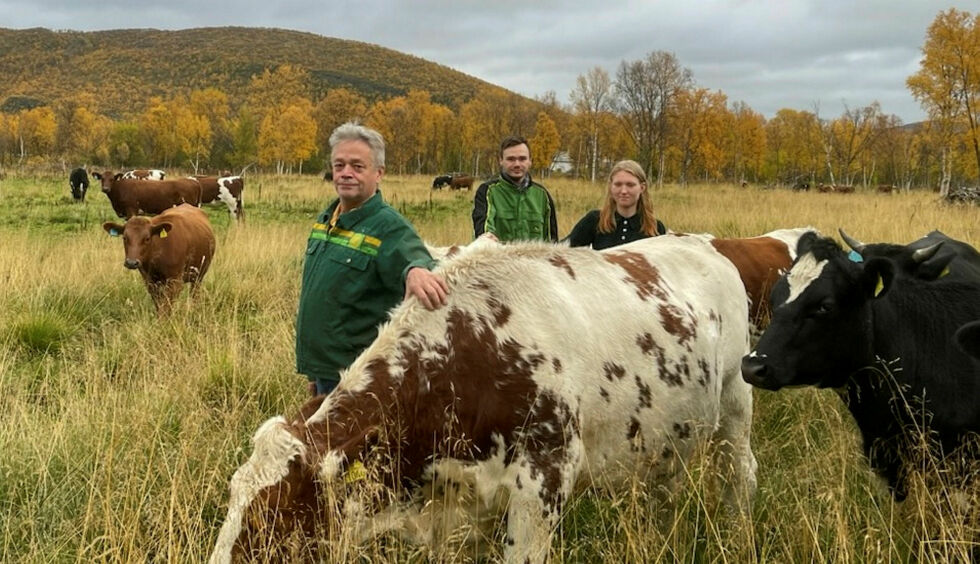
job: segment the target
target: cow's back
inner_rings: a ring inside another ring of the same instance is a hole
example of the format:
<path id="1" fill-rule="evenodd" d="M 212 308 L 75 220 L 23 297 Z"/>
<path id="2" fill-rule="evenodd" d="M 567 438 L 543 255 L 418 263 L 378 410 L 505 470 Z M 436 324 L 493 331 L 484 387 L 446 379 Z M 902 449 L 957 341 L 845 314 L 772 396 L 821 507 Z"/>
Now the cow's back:
<path id="1" fill-rule="evenodd" d="M 215 238 L 207 216 L 200 208 L 186 203 L 165 210 L 150 220 L 155 226 L 168 221 L 173 227 L 164 238 L 154 238 L 155 244 L 159 245 L 159 249 L 155 249 L 156 268 L 167 269 L 169 278 L 181 278 L 186 282 L 199 281 L 208 270 L 215 248 Z"/>

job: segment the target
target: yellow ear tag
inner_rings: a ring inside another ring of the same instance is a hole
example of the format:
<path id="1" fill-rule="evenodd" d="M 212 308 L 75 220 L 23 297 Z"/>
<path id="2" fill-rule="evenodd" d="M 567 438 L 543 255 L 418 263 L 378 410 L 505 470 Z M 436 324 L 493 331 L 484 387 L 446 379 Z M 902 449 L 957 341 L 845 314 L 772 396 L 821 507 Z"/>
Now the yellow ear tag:
<path id="1" fill-rule="evenodd" d="M 366 479 L 367 473 L 365 466 L 359 461 L 355 461 L 349 468 L 347 472 L 345 473 L 344 478 L 345 483 L 352 483 Z"/>
<path id="2" fill-rule="evenodd" d="M 884 288 L 882 277 L 878 274 L 874 295 L 877 298 Z"/>
<path id="3" fill-rule="evenodd" d="M 940 272 L 939 278 L 941 278 L 949 274 L 950 272 L 949 268 L 947 265 L 941 273 Z"/>
<path id="4" fill-rule="evenodd" d="M 160 234 L 160 238 L 165 238 L 168 236 L 166 230 L 161 230 Z"/>

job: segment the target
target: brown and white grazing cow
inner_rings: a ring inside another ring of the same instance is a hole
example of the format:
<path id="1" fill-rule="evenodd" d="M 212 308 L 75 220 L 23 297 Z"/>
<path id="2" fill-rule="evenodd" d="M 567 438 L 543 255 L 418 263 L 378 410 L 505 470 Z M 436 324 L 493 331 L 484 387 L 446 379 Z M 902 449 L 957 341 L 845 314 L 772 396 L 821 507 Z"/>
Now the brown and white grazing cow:
<path id="1" fill-rule="evenodd" d="M 710 243 L 722 254 L 731 261 L 738 271 L 749 300 L 749 315 L 753 330 L 760 332 L 767 326 L 771 315 L 770 293 L 773 286 L 790 267 L 796 256 L 796 248 L 798 240 L 804 233 L 817 230 L 811 227 L 776 230 L 756 237 L 746 238 L 711 238 Z"/>
<path id="2" fill-rule="evenodd" d="M 118 217 L 127 218 L 140 214 L 157 214 L 171 207 L 185 203 L 199 206 L 201 199 L 201 186 L 196 180 L 187 178 L 155 181 L 122 178 L 122 174 L 106 171 L 101 173 L 95 172 L 91 175 L 100 180 L 102 188 Z"/>
<path id="3" fill-rule="evenodd" d="M 236 220 L 244 221 L 243 197 L 244 181 L 243 177 L 230 175 L 220 176 L 195 175 L 191 177 L 200 183 L 202 192 L 201 199 L 201 204 L 211 203 L 219 200 L 228 208 L 230 216 Z"/>
<path id="4" fill-rule="evenodd" d="M 139 216 L 130 218 L 124 225 L 111 222 L 104 223 L 103 228 L 112 236 L 122 235 L 125 252 L 124 267 L 139 270 L 158 312 L 163 315 L 168 312 L 172 302 L 179 294 L 184 283 L 191 283 L 191 293 L 195 291 L 208 269 L 215 251 L 215 238 L 206 214 L 197 207 L 184 203 L 151 218 Z"/>
<path id="5" fill-rule="evenodd" d="M 164 180 L 166 175 L 164 171 L 157 169 L 135 169 L 137 170 L 132 170 L 122 173 L 122 178 L 127 179 L 151 180 L 160 181 Z"/>
<path id="6" fill-rule="evenodd" d="M 231 478 L 229 508 L 210 561 L 217 564 L 246 559 L 317 558 L 341 561 L 345 550 L 389 530 L 438 550 L 462 524 L 469 542 L 481 537 L 480 526 L 496 523 L 506 528 L 502 562 L 542 562 L 548 558 L 552 535 L 571 496 L 591 484 L 617 490 L 638 479 L 660 486 L 683 479 L 685 462 L 700 439 L 714 437 L 726 479 L 723 499 L 745 510 L 754 490 L 756 463 L 750 448 L 751 392 L 739 377 L 739 355 L 747 350 L 747 305 L 736 269 L 710 245 L 699 238 L 662 236 L 601 251 L 536 243 L 468 246 L 436 268 L 451 286 L 447 306 L 428 312 L 412 297 L 395 309 L 375 340 L 343 373 L 335 391 L 309 401 L 292 420 L 277 416 L 263 423 L 253 437 L 253 453 Z"/>

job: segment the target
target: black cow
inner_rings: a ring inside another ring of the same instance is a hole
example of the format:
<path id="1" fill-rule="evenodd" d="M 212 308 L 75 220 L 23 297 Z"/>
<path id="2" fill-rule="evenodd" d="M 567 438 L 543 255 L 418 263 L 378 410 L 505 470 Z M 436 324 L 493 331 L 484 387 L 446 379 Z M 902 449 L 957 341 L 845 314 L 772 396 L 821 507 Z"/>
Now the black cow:
<path id="1" fill-rule="evenodd" d="M 932 280 L 951 274 L 969 280 L 980 280 L 980 252 L 968 244 L 951 238 L 936 229 L 908 245 L 900 245 L 885 243 L 864 244 L 854 239 L 841 229 L 840 234 L 845 243 L 864 259 L 872 257 L 882 257 L 890 259 L 896 264 L 897 272 L 925 280 Z"/>
<path id="2" fill-rule="evenodd" d="M 325 181 L 332 182 L 333 180 L 333 173 L 332 169 L 327 169 L 329 170 L 326 170 L 323 176 L 323 180 Z"/>
<path id="3" fill-rule="evenodd" d="M 434 178 L 432 185 L 432 189 L 441 189 L 451 183 L 453 178 L 452 175 L 439 175 Z"/>
<path id="4" fill-rule="evenodd" d="M 927 280 L 901 273 L 891 259 L 878 256 L 854 263 L 835 241 L 807 233 L 800 238 L 797 261 L 772 290 L 773 318 L 754 351 L 742 359 L 742 375 L 748 383 L 767 390 L 804 385 L 836 389 L 853 415 L 862 434 L 864 451 L 873 469 L 885 478 L 896 500 L 907 497 L 906 473 L 915 467 L 915 450 L 924 416 L 934 439 L 931 453 L 940 459 L 961 445 L 968 434 L 980 431 L 980 368 L 954 345 L 953 334 L 961 325 L 980 318 L 980 281 L 952 275 Z"/>
<path id="5" fill-rule="evenodd" d="M 87 173 L 84 168 L 75 168 L 70 174 L 69 182 L 72 196 L 75 201 L 84 201 L 89 184 L 89 178 Z"/>

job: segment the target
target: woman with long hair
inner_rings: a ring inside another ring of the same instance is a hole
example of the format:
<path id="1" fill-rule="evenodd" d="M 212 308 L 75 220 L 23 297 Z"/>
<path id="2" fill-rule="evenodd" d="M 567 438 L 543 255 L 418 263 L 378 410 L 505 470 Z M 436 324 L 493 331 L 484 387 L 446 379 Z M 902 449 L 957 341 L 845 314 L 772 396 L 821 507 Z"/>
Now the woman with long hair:
<path id="1" fill-rule="evenodd" d="M 642 166 L 632 160 L 621 160 L 614 165 L 609 176 L 607 196 L 601 210 L 596 209 L 588 212 L 574 227 L 566 240 L 574 247 L 591 245 L 593 249 L 604 249 L 648 237 L 666 234 L 666 228 L 654 215 L 649 199 L 646 176 Z"/>

